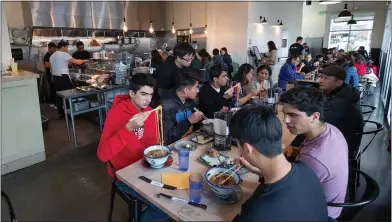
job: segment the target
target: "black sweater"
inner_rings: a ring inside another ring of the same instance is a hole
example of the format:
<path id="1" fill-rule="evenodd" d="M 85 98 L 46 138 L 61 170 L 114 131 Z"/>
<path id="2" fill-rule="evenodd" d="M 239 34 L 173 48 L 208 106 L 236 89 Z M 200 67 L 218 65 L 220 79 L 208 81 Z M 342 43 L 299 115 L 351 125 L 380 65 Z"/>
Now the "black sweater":
<path id="1" fill-rule="evenodd" d="M 222 87 L 221 86 L 219 94 L 211 85 L 212 84 L 205 84 L 202 88 L 199 93 L 199 103 L 200 111 L 201 111 L 209 118 L 213 118 L 214 116 L 214 112 L 220 111 L 221 110 L 223 106 L 229 106 L 229 101 L 223 97 L 225 90 L 226 92 L 226 87 Z"/>
<path id="2" fill-rule="evenodd" d="M 175 63 L 175 59 L 173 58 L 168 58 L 163 64 L 163 65 L 156 70 L 155 75 L 155 76 L 157 83 L 158 88 L 165 89 L 171 89 L 175 88 L 176 82 L 178 82 L 178 78 L 180 73 L 186 72 L 190 72 L 194 73 L 197 72 L 193 69 L 189 67 L 185 67 L 179 68 Z"/>

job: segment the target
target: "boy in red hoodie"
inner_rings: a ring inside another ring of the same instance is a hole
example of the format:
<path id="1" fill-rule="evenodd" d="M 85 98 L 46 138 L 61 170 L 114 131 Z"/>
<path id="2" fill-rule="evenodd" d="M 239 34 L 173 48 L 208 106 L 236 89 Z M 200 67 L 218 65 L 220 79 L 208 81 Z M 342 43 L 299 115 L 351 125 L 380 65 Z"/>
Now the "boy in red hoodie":
<path id="1" fill-rule="evenodd" d="M 158 144 L 156 119 L 155 115 L 149 115 L 148 111 L 153 110 L 149 105 L 151 101 L 155 85 L 155 79 L 150 75 L 141 73 L 133 76 L 130 82 L 129 95 L 122 95 L 115 98 L 112 106 L 108 113 L 97 151 L 98 158 L 105 163 L 110 161 L 116 170 L 119 170 L 134 163 L 142 158 L 144 149 L 149 146 Z M 141 221 L 160 221 L 167 220 L 169 217 L 130 187 L 120 181 L 116 181 L 118 187 L 128 194 L 150 206 L 141 214 Z M 108 172 L 113 178 L 113 172 L 108 165 Z"/>

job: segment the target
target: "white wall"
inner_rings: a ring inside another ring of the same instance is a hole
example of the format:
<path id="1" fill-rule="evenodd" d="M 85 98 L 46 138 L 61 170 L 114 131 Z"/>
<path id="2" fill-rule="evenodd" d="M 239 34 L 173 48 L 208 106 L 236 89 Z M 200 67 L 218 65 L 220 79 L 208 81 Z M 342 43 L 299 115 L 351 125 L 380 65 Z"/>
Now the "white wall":
<path id="1" fill-rule="evenodd" d="M 218 48 L 227 47 L 229 54 L 231 54 L 233 61 L 241 64 L 247 62 L 247 52 L 248 8 L 248 2 L 208 2 L 207 19 L 208 30 L 207 43 L 207 50 L 211 53 L 214 48 Z"/>
<path id="2" fill-rule="evenodd" d="M 272 39 L 280 50 L 281 45 L 282 35 L 282 31 L 285 30 L 289 33 L 288 38 L 288 46 L 295 42 L 296 38 L 301 35 L 302 23 L 302 18 L 303 2 L 249 2 L 248 9 L 249 10 L 248 17 L 248 25 L 249 27 L 248 38 L 253 38 L 251 41 L 262 45 L 258 46 L 261 51 L 266 51 L 267 47 L 267 42 Z M 261 27 L 254 24 L 259 21 L 259 16 L 266 17 L 268 24 Z M 283 28 L 271 27 L 277 24 L 277 20 L 283 20 Z M 282 53 L 279 49 L 278 56 L 286 54 L 286 52 Z M 260 39 L 253 40 L 258 37 Z"/>
<path id="3" fill-rule="evenodd" d="M 19 28 L 23 29 L 25 26 L 24 17 L 23 19 L 22 2 L 20 1 L 8 1 L 0 3 L 6 8 L 5 12 L 8 23 L 8 26 L 12 28 Z"/>
<path id="4" fill-rule="evenodd" d="M 2 67 L 0 67 L 0 70 L 4 70 L 8 69 L 9 65 L 10 65 L 10 61 L 12 58 L 10 43 L 9 38 L 9 34 L 8 30 L 6 12 L 7 8 L 4 6 L 4 2 L 2 2 L 1 5 L 1 43 L 0 47 L 1 55 L 1 59 Z"/>
<path id="5" fill-rule="evenodd" d="M 356 14 L 358 16 L 374 15 L 374 22 L 373 26 L 371 43 L 370 48 L 381 48 L 385 22 L 387 6 L 384 2 L 370 1 L 368 2 L 355 2 L 355 9 L 353 13 L 353 11 L 353 2 L 348 2 L 348 10 L 354 14 L 354 19 Z M 326 48 L 328 47 L 329 33 L 331 19 L 336 18 L 339 13 L 343 10 L 345 4 L 335 4 L 327 6 L 327 14 L 326 18 L 324 36 L 324 40 L 323 47 Z"/>
<path id="6" fill-rule="evenodd" d="M 319 3 L 313 1 L 311 5 L 306 5 L 306 2 L 303 3 L 302 24 L 302 32 L 301 36 L 305 39 L 307 38 L 318 37 L 324 37 L 326 18 L 326 14 L 321 14 L 318 12 L 322 11 L 326 11 L 327 7 L 326 5 L 317 4 Z"/>

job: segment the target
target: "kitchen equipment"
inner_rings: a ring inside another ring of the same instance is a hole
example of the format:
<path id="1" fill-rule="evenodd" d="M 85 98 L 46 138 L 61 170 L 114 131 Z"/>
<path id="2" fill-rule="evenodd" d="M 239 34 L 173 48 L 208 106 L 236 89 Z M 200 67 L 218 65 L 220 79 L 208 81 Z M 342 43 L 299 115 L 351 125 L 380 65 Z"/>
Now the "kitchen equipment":
<path id="1" fill-rule="evenodd" d="M 205 210 L 207 209 L 207 205 L 195 203 L 191 201 L 188 201 L 183 199 L 168 195 L 163 193 L 156 194 L 156 197 L 159 198 L 161 197 L 159 196 L 162 196 L 166 198 L 171 200 L 184 202 L 190 205 L 201 208 Z"/>
<path id="2" fill-rule="evenodd" d="M 218 150 L 231 150 L 231 137 L 229 132 L 229 128 L 228 128 L 232 117 L 234 113 L 230 111 L 226 112 L 220 112 L 220 111 L 214 113 L 214 140 L 213 147 Z"/>
<path id="3" fill-rule="evenodd" d="M 178 188 L 169 185 L 163 184 L 159 182 L 154 181 L 146 177 L 141 175 L 140 177 L 139 175 L 139 179 L 140 179 L 146 182 L 151 184 L 152 185 L 167 189 L 171 190 L 175 190 Z"/>
<path id="4" fill-rule="evenodd" d="M 93 59 L 101 59 L 101 53 L 99 52 L 95 52 L 91 53 L 93 54 Z"/>
<path id="5" fill-rule="evenodd" d="M 75 113 L 76 112 L 88 109 L 90 104 L 90 103 L 87 99 L 87 101 L 74 102 L 73 104 L 74 108 Z"/>
<path id="6" fill-rule="evenodd" d="M 131 42 L 131 41 L 130 37 L 125 37 L 124 40 L 124 44 L 130 44 Z"/>
<path id="7" fill-rule="evenodd" d="M 21 45 L 25 45 L 27 42 L 28 41 L 26 37 L 17 37 L 19 38 L 14 38 L 14 44 Z"/>
<path id="8" fill-rule="evenodd" d="M 140 40 L 135 37 L 131 37 L 130 42 L 130 44 L 140 44 Z"/>

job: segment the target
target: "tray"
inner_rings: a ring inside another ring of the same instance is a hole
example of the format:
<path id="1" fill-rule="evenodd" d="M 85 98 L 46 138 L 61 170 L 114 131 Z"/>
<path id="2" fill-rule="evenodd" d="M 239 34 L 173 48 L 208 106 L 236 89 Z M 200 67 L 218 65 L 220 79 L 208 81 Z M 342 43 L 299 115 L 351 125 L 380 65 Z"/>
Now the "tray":
<path id="1" fill-rule="evenodd" d="M 224 160 L 229 159 L 229 157 L 225 155 L 219 153 L 220 155 L 218 157 L 214 158 L 211 157 L 206 153 L 204 154 L 198 158 L 199 161 L 205 165 L 209 167 L 213 167 L 220 166 Z"/>
<path id="2" fill-rule="evenodd" d="M 205 137 L 201 134 L 196 132 L 197 133 L 194 133 L 191 137 L 190 135 L 190 139 L 191 141 L 200 145 L 203 145 L 211 142 L 212 140 L 213 142 L 214 137 L 209 136 Z M 200 138 L 203 138 L 201 141 Z"/>

